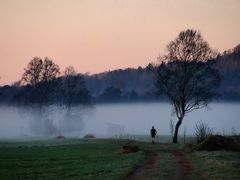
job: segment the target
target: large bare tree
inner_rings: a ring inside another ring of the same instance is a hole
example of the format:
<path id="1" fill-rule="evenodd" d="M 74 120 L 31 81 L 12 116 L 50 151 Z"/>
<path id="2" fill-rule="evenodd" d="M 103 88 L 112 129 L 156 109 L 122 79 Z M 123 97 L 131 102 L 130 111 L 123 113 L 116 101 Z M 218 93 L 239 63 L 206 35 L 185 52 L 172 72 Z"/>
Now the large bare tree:
<path id="1" fill-rule="evenodd" d="M 219 75 L 216 69 L 214 69 L 209 60 L 213 57 L 215 53 L 211 49 L 208 44 L 203 38 L 200 32 L 192 29 L 188 29 L 179 33 L 175 40 L 171 41 L 167 46 L 166 54 L 162 57 L 163 62 L 158 66 L 156 74 L 156 86 L 159 93 L 162 93 L 168 97 L 173 107 L 174 112 L 178 119 L 175 127 L 173 139 L 173 143 L 178 143 L 178 131 L 181 124 L 186 114 L 192 112 L 193 110 L 201 108 L 207 106 L 210 101 L 216 95 L 215 90 L 220 80 Z"/>
<path id="2" fill-rule="evenodd" d="M 24 100 L 25 101 L 29 103 L 35 103 L 41 106 L 46 103 L 49 102 L 55 92 L 56 87 L 53 80 L 55 79 L 58 74 L 60 74 L 59 66 L 50 59 L 46 57 L 43 61 L 40 57 L 34 57 L 28 64 L 26 69 L 24 69 L 24 72 L 22 76 L 21 83 L 26 84 L 31 86 L 25 86 L 26 90 L 23 94 Z"/>

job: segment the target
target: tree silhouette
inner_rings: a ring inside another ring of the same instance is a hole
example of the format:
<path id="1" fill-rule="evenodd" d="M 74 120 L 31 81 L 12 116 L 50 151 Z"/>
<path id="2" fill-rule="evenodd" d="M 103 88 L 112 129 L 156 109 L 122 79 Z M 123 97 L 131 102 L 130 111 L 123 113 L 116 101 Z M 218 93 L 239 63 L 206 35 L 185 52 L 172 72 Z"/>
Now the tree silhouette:
<path id="1" fill-rule="evenodd" d="M 23 70 L 25 71 L 24 74 L 22 76 L 22 82 L 25 83 L 29 84 L 33 86 L 34 86 L 41 81 L 41 75 L 43 64 L 43 63 L 42 59 L 38 57 L 34 57 L 28 64 L 26 69 Z"/>
<path id="2" fill-rule="evenodd" d="M 86 104 L 90 102 L 91 95 L 90 94 L 86 87 L 84 77 L 82 74 L 76 72 L 76 70 L 71 65 L 64 70 L 64 76 L 62 82 L 62 88 L 61 86 L 62 92 L 61 90 L 63 102 L 66 106 L 69 113 L 73 105 L 80 104 Z"/>
<path id="3" fill-rule="evenodd" d="M 73 66 L 70 66 L 66 67 L 64 71 L 63 72 L 63 73 L 65 77 L 72 76 L 76 75 L 77 73 Z"/>
<path id="4" fill-rule="evenodd" d="M 189 30 L 182 31 L 175 40 L 171 41 L 167 46 L 167 51 L 165 55 L 161 58 L 163 61 L 157 69 L 156 76 L 156 85 L 158 93 L 162 93 L 168 97 L 170 101 L 173 106 L 174 113 L 176 114 L 178 120 L 175 126 L 174 134 L 173 139 L 173 143 L 178 143 L 178 131 L 181 124 L 186 114 L 200 108 L 207 106 L 211 99 L 217 95 L 214 90 L 220 82 L 220 79 L 218 71 L 212 67 L 208 61 L 210 59 L 214 56 L 213 52 L 206 41 L 204 41 L 200 33 L 196 30 L 188 29 Z"/>
<path id="5" fill-rule="evenodd" d="M 42 70 L 42 75 L 41 80 L 45 82 L 50 81 L 56 78 L 57 75 L 60 74 L 60 70 L 59 66 L 52 61 L 52 60 L 47 57 L 44 60 Z"/>
<path id="6" fill-rule="evenodd" d="M 37 104 L 41 106 L 44 104 L 49 103 L 55 91 L 56 87 L 55 83 L 54 85 L 54 80 L 59 73 L 60 75 L 59 66 L 56 64 L 50 59 L 46 57 L 43 61 L 40 57 L 34 57 L 28 64 L 26 69 L 24 69 L 25 71 L 22 76 L 21 82 L 28 85 L 24 87 L 24 88 L 19 94 L 18 96 L 23 98 L 24 103 L 30 103 Z"/>
<path id="7" fill-rule="evenodd" d="M 26 83 L 34 87 L 40 82 L 42 81 L 45 82 L 53 80 L 59 74 L 60 74 L 59 66 L 52 61 L 52 60 L 46 57 L 44 60 L 44 61 L 39 57 L 34 57 L 28 64 L 26 69 L 24 69 L 25 72 L 23 73 L 22 78 L 22 82 L 25 83 Z"/>

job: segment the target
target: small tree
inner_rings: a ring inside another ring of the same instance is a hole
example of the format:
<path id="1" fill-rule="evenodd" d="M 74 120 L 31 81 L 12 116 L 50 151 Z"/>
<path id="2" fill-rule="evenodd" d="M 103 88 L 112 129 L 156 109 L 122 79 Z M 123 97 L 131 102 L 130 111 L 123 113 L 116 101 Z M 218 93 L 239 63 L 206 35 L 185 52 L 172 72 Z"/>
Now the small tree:
<path id="1" fill-rule="evenodd" d="M 70 66 L 66 67 L 66 68 L 63 72 L 64 76 L 67 77 L 73 76 L 77 74 L 77 73 L 73 66 Z"/>
<path id="2" fill-rule="evenodd" d="M 186 114 L 192 112 L 193 110 L 201 108 L 207 106 L 210 101 L 216 94 L 214 91 L 218 84 L 220 79 L 217 70 L 212 67 L 207 61 L 212 58 L 214 54 L 206 41 L 204 41 L 199 31 L 189 29 L 181 32 L 176 39 L 170 42 L 167 46 L 167 50 L 166 54 L 161 59 L 168 62 L 162 62 L 160 66 L 158 66 L 156 74 L 156 85 L 158 93 L 162 93 L 168 97 L 173 107 L 174 112 L 177 116 L 178 120 L 175 126 L 173 141 L 173 143 L 178 143 L 178 131 L 181 124 Z"/>
<path id="3" fill-rule="evenodd" d="M 62 83 L 63 102 L 66 106 L 69 113 L 71 109 L 74 104 L 86 104 L 90 102 L 91 95 L 90 94 L 86 87 L 84 77 L 82 74 L 77 73 L 73 66 L 68 66 L 64 71 L 64 75 Z"/>
<path id="4" fill-rule="evenodd" d="M 195 135 L 197 139 L 197 141 L 198 143 L 203 142 L 206 138 L 212 134 L 212 130 L 209 128 L 208 124 L 204 123 L 201 121 L 199 121 L 199 122 L 195 124 Z"/>

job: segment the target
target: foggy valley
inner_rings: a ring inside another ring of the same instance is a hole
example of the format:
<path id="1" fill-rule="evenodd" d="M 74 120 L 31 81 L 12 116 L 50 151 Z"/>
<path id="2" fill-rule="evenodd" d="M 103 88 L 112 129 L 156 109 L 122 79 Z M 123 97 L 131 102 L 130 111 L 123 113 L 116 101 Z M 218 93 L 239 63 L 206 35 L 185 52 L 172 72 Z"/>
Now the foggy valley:
<path id="1" fill-rule="evenodd" d="M 97 104 L 91 107 L 75 107 L 69 112 L 61 106 L 54 106 L 44 107 L 41 109 L 29 107 L 4 106 L 2 105 L 0 109 L 0 124 L 0 138 L 16 138 L 47 137 L 55 137 L 59 135 L 70 137 L 83 137 L 87 134 L 92 134 L 99 138 L 116 137 L 122 135 L 148 135 L 150 127 L 154 125 L 158 131 L 158 135 L 171 135 L 169 124 L 170 119 L 176 120 L 172 113 L 170 104 L 166 103 L 119 103 L 113 104 Z M 239 119 L 240 115 L 240 103 L 215 103 L 213 102 L 206 108 L 196 111 L 186 117 L 180 130 L 180 135 L 182 135 L 185 129 L 187 135 L 194 135 L 195 122 L 196 123 L 201 120 L 212 128 L 215 133 L 224 134 L 238 134 L 240 131 L 240 123 Z"/>

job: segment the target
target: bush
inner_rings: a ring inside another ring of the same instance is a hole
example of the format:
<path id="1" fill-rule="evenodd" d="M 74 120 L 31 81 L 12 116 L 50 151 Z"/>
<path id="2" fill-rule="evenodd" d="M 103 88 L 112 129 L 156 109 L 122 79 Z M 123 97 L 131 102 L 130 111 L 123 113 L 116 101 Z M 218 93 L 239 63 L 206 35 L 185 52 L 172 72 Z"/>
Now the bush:
<path id="1" fill-rule="evenodd" d="M 212 130 L 209 128 L 208 124 L 204 123 L 201 121 L 199 121 L 199 122 L 195 124 L 195 134 L 197 141 L 197 143 L 201 143 L 202 142 L 206 139 L 212 134 Z"/>
<path id="2" fill-rule="evenodd" d="M 86 139 L 91 139 L 96 138 L 95 135 L 91 134 L 87 134 L 83 137 Z"/>
<path id="3" fill-rule="evenodd" d="M 135 145 L 126 145 L 122 146 L 122 152 L 123 154 L 134 153 L 139 151 L 139 147 Z"/>
<path id="4" fill-rule="evenodd" d="M 57 139 L 61 139 L 66 138 L 64 136 L 60 134 L 61 135 L 56 136 Z"/>
<path id="5" fill-rule="evenodd" d="M 240 151 L 240 143 L 235 139 L 231 137 L 227 137 L 219 135 L 210 135 L 206 140 L 201 143 L 199 143 L 196 147 L 197 150 L 206 150 L 210 151 L 221 150 L 225 150 Z"/>

